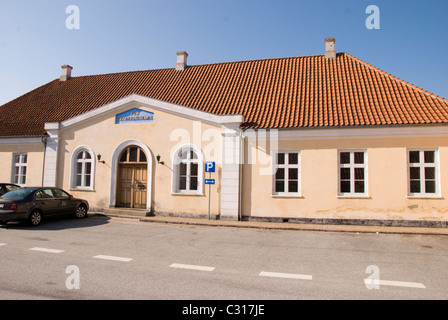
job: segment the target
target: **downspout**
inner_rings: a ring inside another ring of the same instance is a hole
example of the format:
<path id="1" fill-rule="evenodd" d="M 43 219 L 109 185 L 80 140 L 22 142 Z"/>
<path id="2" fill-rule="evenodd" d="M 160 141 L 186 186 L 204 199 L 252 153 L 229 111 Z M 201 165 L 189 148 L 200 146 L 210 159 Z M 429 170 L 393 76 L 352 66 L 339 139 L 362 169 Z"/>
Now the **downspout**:
<path id="1" fill-rule="evenodd" d="M 240 143 L 239 166 L 239 200 L 238 217 L 238 221 L 242 221 L 242 199 L 243 185 L 242 187 L 243 179 L 242 179 L 244 160 L 244 141 L 243 130 L 239 130 Z"/>
<path id="2" fill-rule="evenodd" d="M 47 135 L 43 135 L 41 138 L 41 141 L 44 145 L 43 161 L 42 170 L 42 188 L 44 185 L 44 181 L 45 167 L 46 153 Z"/>

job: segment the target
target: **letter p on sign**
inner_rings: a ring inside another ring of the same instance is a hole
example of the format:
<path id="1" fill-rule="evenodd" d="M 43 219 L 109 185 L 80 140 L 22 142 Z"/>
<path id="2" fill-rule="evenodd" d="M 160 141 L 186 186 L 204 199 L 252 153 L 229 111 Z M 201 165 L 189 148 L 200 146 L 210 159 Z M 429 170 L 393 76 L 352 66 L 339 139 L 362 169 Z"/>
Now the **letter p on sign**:
<path id="1" fill-rule="evenodd" d="M 215 171 L 215 162 L 205 162 L 205 172 L 208 173 L 214 173 Z"/>

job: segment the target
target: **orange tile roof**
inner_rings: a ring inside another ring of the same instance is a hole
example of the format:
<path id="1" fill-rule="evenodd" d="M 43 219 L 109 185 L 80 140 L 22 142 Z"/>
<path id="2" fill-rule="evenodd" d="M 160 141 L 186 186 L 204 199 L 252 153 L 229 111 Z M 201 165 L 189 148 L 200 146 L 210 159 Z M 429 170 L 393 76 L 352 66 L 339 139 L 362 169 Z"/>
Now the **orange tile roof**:
<path id="1" fill-rule="evenodd" d="M 58 78 L 0 107 L 0 136 L 44 135 L 44 122 L 60 122 L 104 105 L 131 94 L 137 94 L 220 115 L 241 114 L 246 118 L 242 128 L 289 128 L 367 126 L 425 124 L 448 124 L 448 101 L 378 69 L 346 53 L 339 53 L 335 59 L 327 59 L 322 55 L 271 59 L 189 66 L 183 71 L 177 71 L 173 68 L 76 77 L 62 83 Z"/>

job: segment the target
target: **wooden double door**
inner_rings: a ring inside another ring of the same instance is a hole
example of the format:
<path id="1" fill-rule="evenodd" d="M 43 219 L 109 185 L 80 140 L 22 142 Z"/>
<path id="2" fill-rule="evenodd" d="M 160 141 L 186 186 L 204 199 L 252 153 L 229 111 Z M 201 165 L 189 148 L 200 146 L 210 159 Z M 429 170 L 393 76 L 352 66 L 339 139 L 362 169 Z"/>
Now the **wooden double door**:
<path id="1" fill-rule="evenodd" d="M 131 147 L 123 152 L 129 154 L 127 158 L 124 156 L 120 157 L 126 161 L 120 161 L 119 166 L 117 198 L 118 200 L 117 206 L 132 208 L 146 208 L 147 203 L 147 189 L 148 185 L 147 176 L 147 166 L 146 157 L 142 152 L 142 150 L 136 147 Z M 137 149 L 137 158 L 132 157 L 135 152 L 134 148 Z M 131 161 L 135 159 L 137 161 Z"/>

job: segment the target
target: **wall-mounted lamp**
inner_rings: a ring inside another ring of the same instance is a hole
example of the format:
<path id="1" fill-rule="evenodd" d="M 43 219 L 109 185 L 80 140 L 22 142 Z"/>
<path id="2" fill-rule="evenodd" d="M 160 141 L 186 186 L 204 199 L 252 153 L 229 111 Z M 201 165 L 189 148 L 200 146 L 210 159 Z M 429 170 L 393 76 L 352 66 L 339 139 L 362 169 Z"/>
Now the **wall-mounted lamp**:
<path id="1" fill-rule="evenodd" d="M 105 164 L 105 163 L 104 159 L 102 162 L 101 158 L 101 154 L 98 154 L 97 157 L 98 162 Z"/>
<path id="2" fill-rule="evenodd" d="M 161 159 L 161 157 L 158 153 L 158 155 L 156 157 L 157 162 L 162 165 L 164 165 L 164 162 L 159 160 Z"/>

